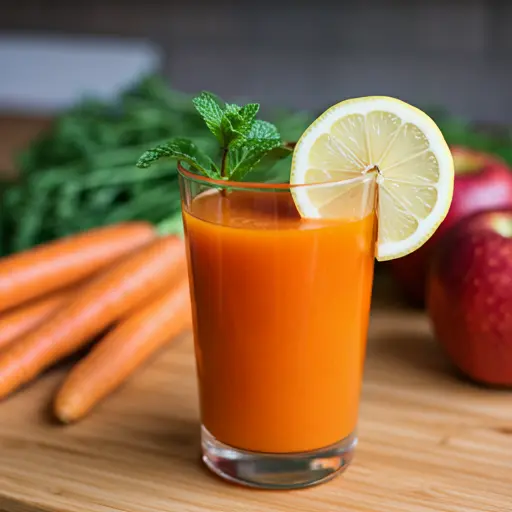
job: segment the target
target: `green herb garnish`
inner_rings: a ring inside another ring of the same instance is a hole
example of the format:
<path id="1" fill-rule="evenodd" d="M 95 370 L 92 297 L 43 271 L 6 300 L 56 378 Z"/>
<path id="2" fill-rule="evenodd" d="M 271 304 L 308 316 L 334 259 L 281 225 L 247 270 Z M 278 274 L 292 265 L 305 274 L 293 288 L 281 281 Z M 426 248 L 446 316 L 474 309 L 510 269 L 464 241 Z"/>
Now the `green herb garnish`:
<path id="1" fill-rule="evenodd" d="M 177 138 L 144 152 L 137 163 L 139 168 L 146 168 L 162 158 L 169 158 L 186 163 L 192 169 L 210 178 L 222 180 L 242 181 L 252 171 L 264 164 L 267 170 L 279 161 L 291 155 L 292 147 L 283 142 L 276 126 L 268 122 L 256 119 L 260 104 L 252 103 L 242 106 L 225 103 L 210 92 L 203 92 L 192 100 L 193 105 L 204 121 L 207 127 L 217 140 L 220 150 L 215 158 L 208 155 L 195 145 L 193 141 L 183 138 Z"/>

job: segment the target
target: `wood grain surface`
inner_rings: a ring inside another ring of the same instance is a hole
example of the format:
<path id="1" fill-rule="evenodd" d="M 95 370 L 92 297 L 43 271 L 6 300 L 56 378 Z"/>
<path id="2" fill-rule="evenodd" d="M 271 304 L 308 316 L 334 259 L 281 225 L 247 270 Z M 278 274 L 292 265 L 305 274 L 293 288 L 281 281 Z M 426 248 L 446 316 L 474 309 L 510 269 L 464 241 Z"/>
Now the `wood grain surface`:
<path id="1" fill-rule="evenodd" d="M 66 368 L 55 370 L 0 406 L 0 511 L 16 512 L 65 511 L 194 512 L 243 510 L 249 512 L 271 511 L 438 512 L 504 512 L 512 510 L 512 392 L 481 388 L 458 377 L 432 338 L 428 322 L 422 313 L 404 309 L 378 291 L 374 302 L 359 429 L 360 441 L 354 462 L 344 474 L 328 483 L 301 491 L 253 491 L 225 483 L 205 470 L 199 459 L 198 415 L 193 355 L 190 334 L 178 339 L 82 423 L 67 428 L 52 423 L 48 410 L 52 395 L 62 379 Z"/>

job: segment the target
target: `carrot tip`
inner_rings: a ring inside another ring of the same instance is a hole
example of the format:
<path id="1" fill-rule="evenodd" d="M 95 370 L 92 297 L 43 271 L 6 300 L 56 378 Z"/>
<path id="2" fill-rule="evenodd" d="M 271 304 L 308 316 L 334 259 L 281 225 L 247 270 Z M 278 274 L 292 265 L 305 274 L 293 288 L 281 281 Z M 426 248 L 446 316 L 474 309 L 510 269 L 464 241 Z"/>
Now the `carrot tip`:
<path id="1" fill-rule="evenodd" d="M 73 415 L 69 415 L 64 411 L 60 410 L 58 411 L 54 411 L 56 417 L 61 423 L 66 424 L 70 424 L 76 421 L 72 416 Z"/>
<path id="2" fill-rule="evenodd" d="M 55 416 L 61 423 L 66 424 L 70 424 L 74 422 L 79 419 L 77 415 L 73 410 L 73 408 L 69 402 L 70 401 L 65 401 L 68 403 L 63 403 L 59 400 L 58 396 L 54 404 L 53 411 Z"/>

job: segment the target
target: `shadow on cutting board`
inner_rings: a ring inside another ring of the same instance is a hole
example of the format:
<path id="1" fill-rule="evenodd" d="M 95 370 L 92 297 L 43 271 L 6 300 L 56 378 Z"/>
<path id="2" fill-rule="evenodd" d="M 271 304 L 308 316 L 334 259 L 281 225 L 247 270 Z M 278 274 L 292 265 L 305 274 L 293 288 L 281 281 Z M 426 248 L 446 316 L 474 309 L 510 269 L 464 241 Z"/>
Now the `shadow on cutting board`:
<path id="1" fill-rule="evenodd" d="M 389 332 L 375 335 L 368 349 L 368 358 L 370 366 L 376 365 L 402 373 L 402 371 L 409 373 L 413 372 L 417 375 L 425 375 L 429 378 L 436 378 L 446 380 L 460 380 L 450 362 L 430 333 L 414 332 L 393 332 L 390 328 Z"/>

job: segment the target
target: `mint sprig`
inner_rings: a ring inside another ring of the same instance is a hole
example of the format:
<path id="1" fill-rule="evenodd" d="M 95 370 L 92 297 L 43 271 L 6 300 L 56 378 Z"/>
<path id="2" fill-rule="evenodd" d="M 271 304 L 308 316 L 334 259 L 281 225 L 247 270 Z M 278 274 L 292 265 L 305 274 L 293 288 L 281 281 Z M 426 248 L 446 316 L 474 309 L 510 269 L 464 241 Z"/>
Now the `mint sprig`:
<path id="1" fill-rule="evenodd" d="M 211 178 L 222 180 L 243 181 L 250 172 L 264 165 L 270 169 L 274 164 L 290 155 L 292 151 L 291 147 L 283 142 L 277 128 L 271 123 L 256 119 L 260 105 L 255 103 L 239 106 L 235 104 L 226 104 L 210 92 L 203 92 L 192 100 L 194 106 L 210 131 L 218 141 L 220 149 L 220 161 L 217 163 L 202 151 L 190 139 L 175 139 L 147 151 L 142 155 L 137 163 L 137 167 L 146 168 L 163 157 L 185 162 L 192 169 Z"/>
<path id="2" fill-rule="evenodd" d="M 229 154 L 228 160 L 230 172 L 230 179 L 234 181 L 241 181 L 245 176 L 249 172 L 267 155 L 276 155 L 275 162 L 284 156 L 280 153 L 273 152 L 271 151 L 282 146 L 281 138 L 276 127 L 270 123 L 265 121 L 255 120 L 249 132 L 242 141 L 234 144 Z"/>
<path id="3" fill-rule="evenodd" d="M 185 162 L 205 175 L 212 178 L 218 177 L 219 169 L 213 161 L 189 139 L 177 138 L 144 152 L 137 162 L 137 166 L 143 168 L 147 168 L 153 163 L 162 158 L 171 158 Z"/>

